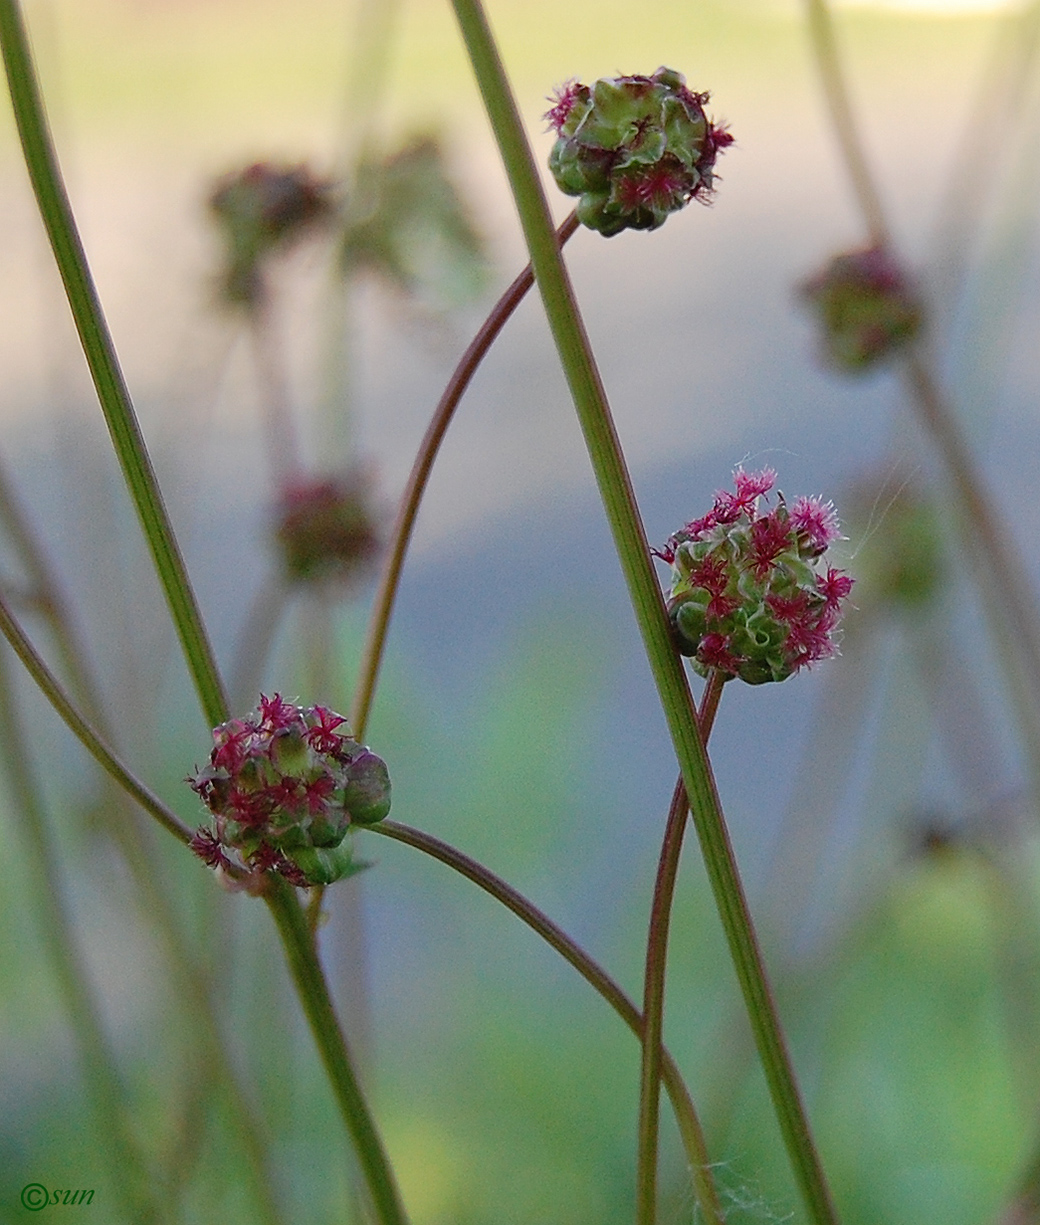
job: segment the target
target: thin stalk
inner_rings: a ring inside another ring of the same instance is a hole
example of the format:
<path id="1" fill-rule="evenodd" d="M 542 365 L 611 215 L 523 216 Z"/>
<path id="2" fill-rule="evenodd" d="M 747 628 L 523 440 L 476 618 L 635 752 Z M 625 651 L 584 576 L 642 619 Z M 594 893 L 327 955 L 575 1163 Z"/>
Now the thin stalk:
<path id="1" fill-rule="evenodd" d="M 360 1086 L 351 1055 L 334 1009 L 326 980 L 317 953 L 313 934 L 291 886 L 273 877 L 265 900 L 278 928 L 295 986 L 355 1149 L 379 1225 L 407 1225 L 407 1219 L 393 1172 Z"/>
<path id="2" fill-rule="evenodd" d="M 401 499 L 370 617 L 350 719 L 355 735 L 363 740 L 371 707 L 404 561 L 418 512 L 438 451 L 460 401 L 485 355 L 507 321 L 534 284 L 532 268 L 529 263 L 502 295 L 458 363 L 440 399 L 422 440 Z M 556 231 L 556 240 L 561 249 L 578 228 L 577 215 L 573 210 Z"/>
<path id="3" fill-rule="evenodd" d="M 479 0 L 453 0 L 454 8 L 508 176 L 545 310 L 573 399 L 688 796 L 707 871 L 792 1168 L 811 1220 L 817 1225 L 835 1225 L 837 1217 L 802 1102 L 743 891 L 711 770 L 701 740 L 686 674 L 672 642 L 662 594 L 655 575 L 631 483 L 591 348 L 556 240 L 548 208 L 513 96 Z"/>
<path id="4" fill-rule="evenodd" d="M 127 1221 L 154 1222 L 164 1220 L 143 1156 L 133 1139 L 135 1131 L 119 1069 L 102 1026 L 99 1013 L 77 943 L 75 925 L 63 901 L 66 892 L 31 761 L 31 751 L 16 704 L 4 650 L 0 652 L 0 723 L 3 729 L 1 750 L 26 848 L 29 885 L 43 940 L 80 1054 L 88 1095 L 97 1125 L 97 1140 L 108 1157 L 114 1186 Z"/>
<path id="5" fill-rule="evenodd" d="M 663 1043 L 663 1024 L 668 938 L 673 897 L 689 808 L 685 786 L 681 774 L 674 788 L 661 849 L 650 916 L 645 967 L 638 1137 L 636 1213 L 637 1225 L 655 1225 L 656 1217 L 659 1117 L 659 1097 Z M 698 716 L 702 740 L 707 746 L 725 679 L 724 675 L 713 669 L 709 675 Z"/>
<path id="6" fill-rule="evenodd" d="M 87 262 L 64 185 L 44 110 L 21 11 L 18 0 L 0 0 L 0 41 L 16 123 L 28 171 L 102 411 L 174 622 L 194 684 L 210 727 L 227 718 L 226 698 L 202 619 L 150 461 Z"/>
<path id="7" fill-rule="evenodd" d="M 261 290 L 260 301 L 249 309 L 246 321 L 252 350 L 269 473 L 275 487 L 281 491 L 300 475 L 299 443 L 291 406 L 281 341 L 281 334 L 269 291 Z"/>
<path id="8" fill-rule="evenodd" d="M 148 813 L 181 842 L 188 843 L 195 832 L 132 774 L 78 710 L 29 639 L 13 614 L 5 597 L 0 591 L 0 630 L 39 688 L 65 723 L 107 774 L 121 787 Z"/>
<path id="9" fill-rule="evenodd" d="M 987 494 L 952 405 L 945 396 L 931 363 L 917 346 L 905 361 L 904 375 L 909 401 L 920 425 L 940 457 L 948 475 L 962 534 L 976 563 L 971 567 L 988 619 L 1014 708 L 1036 806 L 1040 806 L 1040 626 L 1037 616 L 1035 598 L 1023 576 L 1029 571 L 1015 555 L 1010 536 Z M 875 183 L 853 113 L 827 0 L 806 0 L 810 34 L 829 109 L 847 171 L 872 242 L 891 248 L 892 244 Z"/>
<path id="10" fill-rule="evenodd" d="M 573 966 L 612 1008 L 638 1039 L 643 1039 L 643 1018 L 636 1006 L 612 977 L 565 932 L 522 894 L 482 864 L 434 836 L 395 821 L 386 820 L 365 829 L 410 846 L 439 861 L 471 881 L 512 912 Z M 678 1067 L 666 1049 L 661 1048 L 660 1075 L 673 1106 L 692 1177 L 696 1199 L 708 1225 L 722 1225 L 724 1218 L 715 1186 L 702 1128 L 690 1095 Z"/>
<path id="11" fill-rule="evenodd" d="M 807 0 L 808 24 L 828 111 L 853 189 L 872 243 L 881 246 L 890 246 L 891 237 L 882 202 L 873 177 L 854 116 L 844 76 L 831 15 L 826 0 Z"/>

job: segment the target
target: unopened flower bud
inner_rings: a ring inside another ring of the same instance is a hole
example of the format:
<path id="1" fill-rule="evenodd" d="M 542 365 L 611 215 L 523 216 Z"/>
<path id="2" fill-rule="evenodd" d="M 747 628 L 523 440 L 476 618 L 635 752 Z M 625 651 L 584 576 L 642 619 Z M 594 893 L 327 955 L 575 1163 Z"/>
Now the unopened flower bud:
<path id="1" fill-rule="evenodd" d="M 832 505 L 819 498 L 799 498 L 789 507 L 781 494 L 775 506 L 760 513 L 760 500 L 772 489 L 776 475 L 769 468 L 752 474 L 736 469 L 735 492 L 719 491 L 708 514 L 679 530 L 657 554 L 671 565 L 673 572 L 668 607 L 680 652 L 692 658 L 694 668 L 703 676 L 713 669 L 751 684 L 782 681 L 798 670 L 836 653 L 836 632 L 853 580 L 836 568 L 820 566 L 829 545 L 839 538 L 838 521 Z"/>
<path id="2" fill-rule="evenodd" d="M 255 874 L 274 870 L 296 885 L 326 884 L 357 869 L 344 840 L 352 824 L 371 824 L 384 818 L 390 810 L 390 781 L 384 761 L 352 737 L 344 719 L 321 705 L 303 708 L 276 696 L 263 698 L 251 718 L 231 720 L 213 730 L 214 745 L 208 764 L 187 779 L 215 817 L 215 831 L 198 830 L 190 848 L 211 867 L 231 866 L 225 850 L 233 850 Z"/>
<path id="3" fill-rule="evenodd" d="M 801 294 L 814 308 L 822 326 L 822 342 L 824 354 L 829 364 L 849 372 L 865 371 L 907 346 L 919 334 L 923 321 L 923 308 L 910 282 L 889 253 L 879 245 L 836 256 L 822 271 L 801 286 Z"/>
<path id="4" fill-rule="evenodd" d="M 662 67 L 651 76 L 626 76 L 598 79 L 591 87 L 572 81 L 556 90 L 554 104 L 544 117 L 558 135 L 548 163 L 560 190 L 579 199 L 577 214 L 583 224 L 610 237 L 627 228 L 654 229 L 693 199 L 707 200 L 713 191 L 713 171 L 717 153 L 732 143 L 732 135 L 710 121 L 703 108 L 710 95 L 689 90 L 681 73 Z"/>

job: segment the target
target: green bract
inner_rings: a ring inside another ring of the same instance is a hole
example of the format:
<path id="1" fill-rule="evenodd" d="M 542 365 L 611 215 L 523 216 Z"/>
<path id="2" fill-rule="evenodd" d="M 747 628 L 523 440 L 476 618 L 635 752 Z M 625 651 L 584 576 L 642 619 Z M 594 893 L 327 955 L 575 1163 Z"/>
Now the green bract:
<path id="1" fill-rule="evenodd" d="M 681 73 L 662 67 L 651 76 L 627 76 L 599 79 L 590 87 L 573 81 L 557 91 L 555 105 L 545 116 L 558 135 L 548 163 L 559 188 L 567 194 L 580 197 L 576 213 L 583 224 L 609 237 L 627 228 L 654 229 L 693 198 L 707 199 L 713 189 L 713 169 L 717 152 L 732 143 L 732 137 L 723 128 L 714 126 L 703 109 L 709 95 L 689 90 Z"/>

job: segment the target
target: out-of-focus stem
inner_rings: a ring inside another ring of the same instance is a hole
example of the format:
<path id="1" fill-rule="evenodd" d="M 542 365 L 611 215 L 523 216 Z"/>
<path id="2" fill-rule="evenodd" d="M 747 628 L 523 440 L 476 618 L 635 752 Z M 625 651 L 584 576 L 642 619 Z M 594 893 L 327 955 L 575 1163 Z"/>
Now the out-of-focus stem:
<path id="1" fill-rule="evenodd" d="M 261 406 L 263 428 L 269 473 L 275 489 L 282 490 L 300 473 L 299 448 L 296 428 L 291 409 L 280 333 L 269 293 L 262 292 L 259 301 L 249 309 L 247 321 L 256 376 L 257 392 Z"/>
<path id="2" fill-rule="evenodd" d="M 91 987 L 78 950 L 75 929 L 64 904 L 65 891 L 31 761 L 30 751 L 12 689 L 5 652 L 0 650 L 0 722 L 2 729 L 0 752 L 13 794 L 26 849 L 30 888 L 44 942 L 80 1053 L 87 1088 L 98 1126 L 98 1142 L 109 1158 L 113 1185 L 128 1221 L 157 1222 L 165 1219 L 142 1156 L 134 1140 L 125 1091 L 116 1062 L 100 1022 Z"/>
<path id="3" fill-rule="evenodd" d="M 807 0 L 809 29 L 827 103 L 827 107 L 860 210 L 872 242 L 883 247 L 890 244 L 890 235 L 880 196 L 874 181 L 855 120 L 845 82 L 833 24 L 826 0 Z"/>
<path id="4" fill-rule="evenodd" d="M 911 406 L 921 426 L 940 457 L 948 475 L 960 529 L 973 558 L 972 573 L 980 591 L 1017 719 L 1027 769 L 1030 775 L 1035 805 L 1040 811 L 1040 620 L 1022 561 L 1015 556 L 1008 529 L 1001 523 L 983 484 L 957 418 L 924 351 L 918 345 L 906 359 L 904 377 Z M 827 0 L 806 0 L 812 42 L 841 153 L 872 242 L 891 247 L 891 239 L 852 110 Z"/>
<path id="5" fill-rule="evenodd" d="M 649 924 L 645 965 L 638 1143 L 636 1206 L 637 1225 L 656 1225 L 656 1216 L 659 1116 L 659 1094 L 663 1045 L 663 1021 L 668 939 L 672 904 L 689 808 L 685 786 L 681 774 L 674 788 L 661 849 Z M 724 675 L 713 669 L 709 675 L 698 714 L 701 736 L 706 747 L 725 680 Z"/>
<path id="6" fill-rule="evenodd" d="M 500 298 L 458 363 L 440 399 L 422 440 L 401 499 L 370 618 L 350 720 L 355 736 L 363 738 L 369 715 L 404 561 L 419 508 L 439 449 L 459 402 L 485 355 L 507 321 L 535 282 L 529 263 Z M 572 212 L 557 229 L 557 242 L 562 247 L 578 228 L 577 213 Z"/>
<path id="7" fill-rule="evenodd" d="M 510 910 L 574 967 L 614 1010 L 638 1039 L 643 1037 L 643 1018 L 638 1009 L 612 977 L 565 932 L 522 894 L 486 867 L 449 844 L 427 833 L 390 820 L 364 828 L 410 846 L 436 859 L 471 881 Z M 698 1204 L 708 1225 L 722 1225 L 724 1217 L 719 1203 L 702 1129 L 687 1087 L 671 1055 L 661 1048 L 660 1075 L 673 1106 L 690 1169 Z"/>

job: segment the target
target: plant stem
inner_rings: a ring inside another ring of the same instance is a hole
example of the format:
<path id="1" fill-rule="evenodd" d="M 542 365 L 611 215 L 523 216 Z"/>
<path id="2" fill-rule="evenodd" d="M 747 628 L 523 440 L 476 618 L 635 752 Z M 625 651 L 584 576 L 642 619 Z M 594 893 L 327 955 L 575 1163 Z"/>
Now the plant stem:
<path id="1" fill-rule="evenodd" d="M 921 427 L 939 455 L 949 479 L 962 537 L 973 558 L 972 574 L 977 584 L 1014 708 L 1036 809 L 1040 813 L 1040 623 L 1037 618 L 1035 598 L 1023 576 L 1028 570 L 1014 554 L 1011 537 L 986 492 L 954 410 L 921 346 L 916 346 L 905 361 L 904 378 L 909 400 Z M 891 248 L 891 238 L 851 105 L 827 0 L 806 0 L 813 47 L 842 156 L 872 242 Z"/>
<path id="2" fill-rule="evenodd" d="M 265 900 L 278 928 L 295 986 L 348 1130 L 371 1196 L 373 1207 L 380 1225 L 407 1225 L 407 1219 L 393 1172 L 360 1087 L 349 1050 L 333 1006 L 312 933 L 293 890 L 278 878 L 272 876 Z"/>
<path id="3" fill-rule="evenodd" d="M 844 78 L 832 20 L 826 0 L 807 0 L 807 12 L 809 27 L 828 110 L 850 179 L 872 243 L 881 246 L 890 246 L 891 238 L 880 196 L 871 173 L 855 120 Z"/>
<path id="4" fill-rule="evenodd" d="M 360 740 L 364 737 L 405 557 L 421 502 L 440 446 L 462 397 L 489 348 L 534 283 L 532 268 L 529 263 L 502 295 L 458 363 L 440 399 L 422 440 L 401 499 L 370 618 L 350 719 L 354 733 Z M 578 228 L 577 215 L 573 210 L 556 231 L 556 240 L 561 249 Z"/>
<path id="5" fill-rule="evenodd" d="M 226 700 L 211 648 L 191 585 L 165 508 L 85 256 L 63 182 L 44 111 L 18 0 L 0 0 L 0 40 L 15 118 L 29 176 L 62 280 L 90 373 L 175 626 L 209 726 L 215 726 L 227 717 Z"/>
<path id="6" fill-rule="evenodd" d="M 35 648 L 12 613 L 5 597 L 0 591 L 0 631 L 16 653 L 39 688 L 68 727 L 101 766 L 138 804 L 181 842 L 188 843 L 195 832 L 189 827 L 131 773 L 77 709 Z"/>
<path id="7" fill-rule="evenodd" d="M 434 836 L 395 821 L 386 820 L 365 829 L 412 847 L 443 863 L 471 881 L 510 910 L 573 966 L 615 1011 L 637 1038 L 643 1038 L 643 1018 L 638 1009 L 613 978 L 565 932 L 522 894 L 482 864 Z M 688 1090 L 671 1055 L 661 1048 L 660 1075 L 673 1106 L 692 1175 L 697 1202 L 708 1225 L 722 1225 L 723 1219 L 702 1129 Z"/>
<path id="8" fill-rule="evenodd" d="M 656 1215 L 660 1085 L 663 1044 L 663 1021 L 668 939 L 672 903 L 689 808 L 685 786 L 681 774 L 675 786 L 663 838 L 651 910 L 645 964 L 638 1142 L 636 1209 L 637 1225 L 655 1225 Z M 713 669 L 706 684 L 698 717 L 702 740 L 707 745 L 725 679 L 724 675 Z"/>
<path id="9" fill-rule="evenodd" d="M 736 866 L 714 782 L 697 727 L 696 714 L 685 673 L 673 645 L 663 600 L 651 563 L 647 542 L 624 459 L 570 282 L 557 245 L 548 208 L 514 99 L 479 0 L 452 0 L 507 173 L 550 326 L 577 411 L 638 624 L 688 794 L 705 864 L 794 1174 L 811 1220 L 817 1225 L 835 1225 L 837 1218 L 801 1099 Z"/>
<path id="10" fill-rule="evenodd" d="M 136 1144 L 125 1091 L 116 1062 L 102 1026 L 89 981 L 77 944 L 75 926 L 64 904 L 65 889 L 31 761 L 30 748 L 19 717 L 4 650 L 0 652 L 0 721 L 3 759 L 27 851 L 28 879 L 44 943 L 79 1050 L 86 1084 L 97 1125 L 97 1140 L 109 1159 L 114 1186 L 128 1221 L 157 1222 L 165 1218 L 154 1195 L 144 1158 Z"/>

